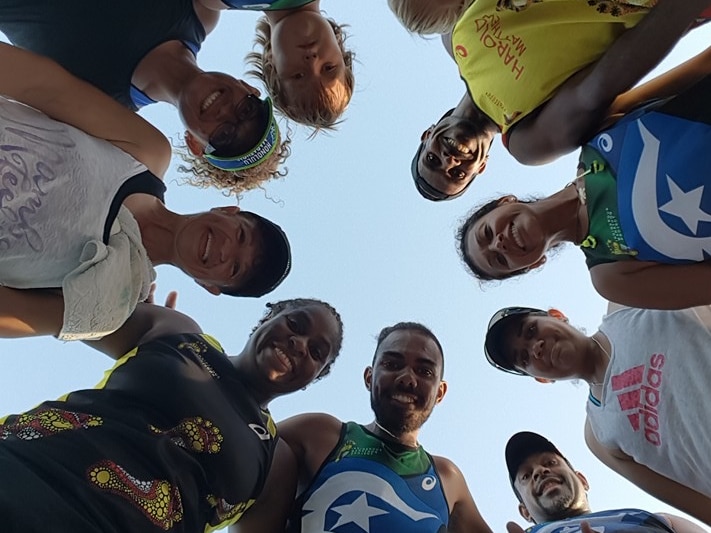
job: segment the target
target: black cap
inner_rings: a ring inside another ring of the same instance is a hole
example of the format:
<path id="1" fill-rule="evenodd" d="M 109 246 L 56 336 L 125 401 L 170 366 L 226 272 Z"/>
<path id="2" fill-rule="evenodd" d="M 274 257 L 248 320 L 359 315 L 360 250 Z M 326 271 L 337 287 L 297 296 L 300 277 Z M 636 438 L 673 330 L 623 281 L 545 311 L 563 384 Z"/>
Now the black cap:
<path id="1" fill-rule="evenodd" d="M 474 180 L 470 180 L 462 190 L 452 195 L 447 194 L 435 188 L 431 185 L 420 175 L 418 167 L 419 159 L 425 144 L 422 140 L 417 150 L 411 164 L 411 173 L 416 187 L 421 196 L 432 201 L 442 201 L 451 200 L 457 198 L 463 194 Z M 452 114 L 454 110 L 454 108 L 445 113 L 437 122 L 441 121 Z"/>
<path id="2" fill-rule="evenodd" d="M 506 307 L 496 312 L 490 320 L 487 329 L 484 349 L 486 358 L 491 365 L 500 370 L 513 374 L 526 376 L 526 374 L 518 370 L 513 366 L 513 362 L 509 361 L 505 356 L 501 346 L 505 327 L 512 317 L 531 314 L 540 315 L 547 315 L 548 313 L 540 309 L 528 307 Z"/>
<path id="3" fill-rule="evenodd" d="M 520 500 L 520 496 L 514 485 L 515 480 L 519 469 L 522 463 L 532 455 L 539 453 L 551 452 L 556 454 L 565 460 L 568 465 L 572 467 L 567 459 L 562 454 L 553 443 L 539 434 L 527 431 L 523 431 L 515 434 L 508 440 L 505 450 L 505 458 L 510 481 L 513 489 Z"/>
<path id="4" fill-rule="evenodd" d="M 269 220 L 254 213 L 248 212 L 241 212 L 250 216 L 257 222 L 257 226 L 261 240 L 262 256 L 257 272 L 249 278 L 243 287 L 233 290 L 222 290 L 223 293 L 243 297 L 260 297 L 274 290 L 287 276 L 291 269 L 291 253 L 289 241 L 281 227 Z"/>

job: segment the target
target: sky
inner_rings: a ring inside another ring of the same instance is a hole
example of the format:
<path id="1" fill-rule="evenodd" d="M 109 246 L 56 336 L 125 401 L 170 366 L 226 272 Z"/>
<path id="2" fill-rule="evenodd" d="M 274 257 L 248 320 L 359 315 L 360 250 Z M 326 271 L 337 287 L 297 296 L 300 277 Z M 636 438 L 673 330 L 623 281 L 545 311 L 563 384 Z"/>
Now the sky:
<path id="1" fill-rule="evenodd" d="M 305 390 L 273 401 L 270 408 L 276 421 L 302 412 L 327 412 L 341 419 L 368 423 L 373 419 L 362 375 L 372 358 L 379 330 L 400 321 L 420 321 L 432 329 L 444 347 L 447 394 L 420 432 L 420 441 L 430 453 L 448 457 L 460 467 L 482 515 L 494 531 L 504 531 L 507 520 L 516 520 L 523 526 L 505 469 L 503 446 L 515 431 L 534 430 L 548 437 L 589 480 L 591 509 L 630 507 L 681 514 L 640 491 L 597 461 L 584 445 L 583 436 L 587 387 L 566 382 L 547 385 L 496 371 L 485 360 L 482 350 L 485 327 L 492 313 L 504 306 L 517 305 L 562 309 L 574 324 L 593 334 L 605 311 L 606 302 L 593 291 L 581 252 L 573 247 L 564 249 L 539 272 L 509 282 L 481 287 L 463 268 L 456 251 L 454 234 L 462 218 L 474 207 L 504 193 L 544 195 L 556 191 L 574 178 L 577 160 L 574 154 L 544 167 L 523 167 L 515 162 L 496 139 L 487 168 L 461 199 L 433 204 L 418 196 L 408 169 L 422 131 L 458 102 L 465 90 L 454 63 L 444 51 L 439 40 L 411 36 L 400 27 L 383 0 L 322 0 L 321 8 L 338 22 L 349 24 L 347 45 L 356 51 L 356 89 L 339 131 L 308 138 L 310 131 L 295 127 L 287 177 L 244 195 L 238 205 L 274 220 L 288 232 L 293 252 L 293 270 L 276 292 L 256 300 L 212 296 L 174 268 L 158 267 L 158 301 L 171 289 L 179 292 L 178 309 L 191 316 L 231 354 L 239 353 L 267 302 L 294 297 L 316 297 L 330 302 L 341 313 L 345 326 L 345 343 L 330 376 Z M 95 386 L 113 361 L 79 343 L 63 343 L 49 339 L 3 340 L 0 380 L 0 414 L 20 412 L 72 390 Z M 244 55 L 251 50 L 256 13 L 224 11 L 217 29 L 209 35 L 197 59 L 202 68 L 244 77 Z M 190 213 L 236 202 L 217 191 L 183 185 L 175 163 L 166 176 L 166 204 L 177 212 Z M 180 122 L 172 107 L 159 103 L 141 113 L 177 143 L 183 135 Z M 711 28 L 702 28 L 685 37 L 661 68 L 667 68 L 702 50 L 710 42 Z"/>

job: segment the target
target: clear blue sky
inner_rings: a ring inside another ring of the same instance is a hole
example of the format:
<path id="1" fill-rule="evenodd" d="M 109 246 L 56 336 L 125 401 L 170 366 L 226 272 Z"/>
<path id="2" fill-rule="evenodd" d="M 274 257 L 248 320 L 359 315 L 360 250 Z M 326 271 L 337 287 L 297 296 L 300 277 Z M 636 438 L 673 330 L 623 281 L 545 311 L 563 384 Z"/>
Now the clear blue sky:
<path id="1" fill-rule="evenodd" d="M 348 44 L 357 52 L 357 87 L 344 122 L 337 132 L 307 140 L 307 132 L 296 129 L 288 177 L 246 195 L 239 205 L 277 221 L 288 231 L 294 253 L 294 269 L 284 284 L 267 298 L 252 300 L 212 297 L 173 268 L 159 268 L 159 300 L 171 288 L 179 291 L 179 309 L 194 317 L 205 331 L 218 338 L 229 353 L 238 353 L 267 301 L 302 296 L 326 299 L 341 312 L 345 325 L 345 345 L 331 376 L 305 391 L 273 402 L 272 411 L 277 420 L 300 412 L 325 411 L 341 418 L 367 423 L 372 417 L 361 374 L 371 360 L 378 330 L 401 320 L 421 321 L 433 329 L 444 345 L 449 392 L 422 430 L 420 440 L 431 453 L 449 457 L 461 468 L 484 518 L 494 530 L 503 531 L 506 521 L 519 518 L 505 470 L 502 448 L 510 435 L 519 430 L 535 430 L 549 437 L 590 480 L 592 508 L 638 507 L 653 511 L 671 510 L 606 469 L 587 451 L 582 438 L 587 388 L 566 383 L 543 385 L 498 373 L 485 362 L 482 352 L 484 326 L 493 312 L 506 304 L 561 308 L 574 324 L 594 333 L 607 304 L 592 290 L 580 251 L 567 248 L 535 275 L 482 290 L 459 263 L 453 236 L 459 221 L 472 207 L 501 193 L 547 194 L 573 179 L 577 161 L 572 155 L 544 168 L 527 168 L 517 165 L 496 141 L 487 170 L 461 200 L 438 204 L 426 202 L 414 191 L 408 168 L 421 132 L 457 102 L 465 90 L 453 63 L 442 49 L 438 39 L 426 40 L 410 36 L 398 26 L 383 0 L 322 0 L 322 8 L 338 21 L 350 24 Z M 95 385 L 112 361 L 82 345 L 43 339 L 3 342 L 0 381 L 0 413 L 18 412 L 74 389 Z M 227 11 L 198 57 L 205 70 L 219 70 L 243 77 L 245 53 L 250 50 L 255 14 Z M 235 202 L 216 191 L 181 186 L 174 168 L 167 174 L 167 205 L 185 214 Z M 143 114 L 176 141 L 183 134 L 177 116 L 169 106 L 157 105 Z M 667 66 L 704 48 L 710 40 L 711 28 L 702 28 L 686 39 Z"/>

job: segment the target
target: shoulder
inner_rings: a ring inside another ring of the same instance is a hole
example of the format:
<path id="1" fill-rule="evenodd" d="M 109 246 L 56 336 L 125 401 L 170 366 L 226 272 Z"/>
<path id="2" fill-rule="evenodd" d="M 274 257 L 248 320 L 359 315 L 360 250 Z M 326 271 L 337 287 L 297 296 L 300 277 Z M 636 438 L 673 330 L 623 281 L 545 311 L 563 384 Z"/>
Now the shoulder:
<path id="1" fill-rule="evenodd" d="M 461 498 L 464 490 L 468 495 L 468 491 L 463 474 L 457 465 L 449 459 L 441 456 L 431 456 L 436 470 L 439 476 L 448 499 L 454 503 Z"/>
<path id="2" fill-rule="evenodd" d="M 323 413 L 307 413 L 288 418 L 278 423 L 278 429 L 280 437 L 284 439 L 291 446 L 302 444 L 303 445 L 311 441 L 335 439 L 334 442 L 338 440 L 343 423 L 338 419 L 330 415 Z"/>

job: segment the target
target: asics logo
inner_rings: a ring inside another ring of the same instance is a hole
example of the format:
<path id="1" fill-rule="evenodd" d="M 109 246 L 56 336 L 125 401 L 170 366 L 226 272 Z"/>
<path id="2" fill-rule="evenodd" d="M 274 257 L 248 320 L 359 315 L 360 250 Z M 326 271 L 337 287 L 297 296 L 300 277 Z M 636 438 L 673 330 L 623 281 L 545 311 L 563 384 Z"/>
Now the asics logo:
<path id="1" fill-rule="evenodd" d="M 661 399 L 662 369 L 665 362 L 664 354 L 653 354 L 650 358 L 649 364 L 636 366 L 612 377 L 611 382 L 612 389 L 616 394 L 621 410 L 627 414 L 627 418 L 634 431 L 644 430 L 645 439 L 654 446 L 661 446 L 661 440 L 658 407 Z"/>

